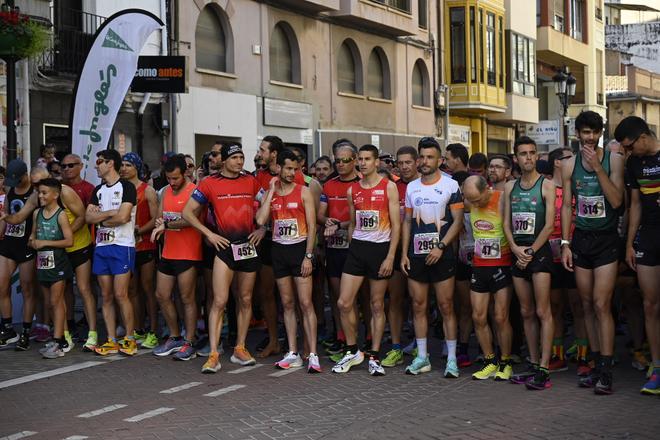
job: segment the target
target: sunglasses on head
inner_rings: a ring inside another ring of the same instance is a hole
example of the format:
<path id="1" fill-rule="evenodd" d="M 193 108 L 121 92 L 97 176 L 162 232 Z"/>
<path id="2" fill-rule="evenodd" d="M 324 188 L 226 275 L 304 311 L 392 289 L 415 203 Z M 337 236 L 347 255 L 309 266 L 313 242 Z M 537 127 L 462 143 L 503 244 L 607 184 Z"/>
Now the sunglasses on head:
<path id="1" fill-rule="evenodd" d="M 62 169 L 73 168 L 79 165 L 81 165 L 81 163 L 70 163 L 64 164 L 65 163 L 61 164 L 61 166 Z"/>
<path id="2" fill-rule="evenodd" d="M 347 157 L 345 158 L 336 158 L 334 162 L 336 164 L 344 163 L 345 164 L 351 163 L 354 159 L 351 157 Z"/>
<path id="3" fill-rule="evenodd" d="M 104 159 L 102 158 L 98 158 L 96 161 L 96 165 L 101 165 L 99 164 L 106 163 L 106 164 L 111 160 Z"/>

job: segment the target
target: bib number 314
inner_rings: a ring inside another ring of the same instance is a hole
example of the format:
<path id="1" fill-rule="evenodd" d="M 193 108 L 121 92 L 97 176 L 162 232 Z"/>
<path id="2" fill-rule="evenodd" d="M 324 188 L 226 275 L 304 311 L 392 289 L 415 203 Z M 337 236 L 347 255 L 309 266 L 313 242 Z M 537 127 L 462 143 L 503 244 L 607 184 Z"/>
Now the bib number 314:
<path id="1" fill-rule="evenodd" d="M 578 196 L 578 216 L 585 218 L 605 218 L 606 215 L 605 210 L 605 203 L 604 196 Z"/>

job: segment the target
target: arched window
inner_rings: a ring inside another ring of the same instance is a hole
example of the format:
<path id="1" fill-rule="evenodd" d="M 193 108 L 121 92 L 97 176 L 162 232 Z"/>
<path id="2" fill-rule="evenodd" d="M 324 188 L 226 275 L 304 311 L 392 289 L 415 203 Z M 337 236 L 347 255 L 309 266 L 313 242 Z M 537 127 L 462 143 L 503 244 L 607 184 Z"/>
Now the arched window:
<path id="1" fill-rule="evenodd" d="M 390 73 L 389 68 L 389 64 L 385 53 L 382 48 L 376 47 L 371 53 L 368 61 L 367 84 L 368 95 L 372 97 L 384 99 L 391 99 Z"/>
<path id="2" fill-rule="evenodd" d="M 295 34 L 290 26 L 285 22 L 280 22 L 275 25 L 271 34 L 269 54 L 270 62 L 270 76 L 271 80 L 297 84 L 301 84 L 300 63 L 300 52 Z"/>
<path id="3" fill-rule="evenodd" d="M 363 93 L 362 66 L 359 51 L 355 43 L 351 40 L 347 39 L 341 45 L 337 54 L 338 91 L 342 92 L 362 95 Z"/>
<path id="4" fill-rule="evenodd" d="M 419 58 L 415 63 L 412 73 L 412 104 L 417 106 L 430 107 L 430 91 L 428 71 L 424 62 Z"/>
<path id="5" fill-rule="evenodd" d="M 196 66 L 199 68 L 208 69 L 223 72 L 233 72 L 233 40 L 227 19 L 222 10 L 216 5 L 209 4 L 202 9 L 198 18 L 195 32 Z"/>

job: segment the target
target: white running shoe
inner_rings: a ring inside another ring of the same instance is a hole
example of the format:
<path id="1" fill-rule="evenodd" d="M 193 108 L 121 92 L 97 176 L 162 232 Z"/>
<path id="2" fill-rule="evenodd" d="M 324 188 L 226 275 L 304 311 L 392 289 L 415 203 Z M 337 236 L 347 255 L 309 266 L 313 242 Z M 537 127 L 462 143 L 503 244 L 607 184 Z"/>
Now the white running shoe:
<path id="1" fill-rule="evenodd" d="M 364 354 L 359 350 L 354 354 L 350 352 L 346 352 L 343 357 L 331 370 L 335 373 L 346 373 L 354 366 L 361 364 L 364 360 Z"/>
<path id="2" fill-rule="evenodd" d="M 290 368 L 298 368 L 303 366 L 303 361 L 300 355 L 296 353 L 289 351 L 284 357 L 283 359 L 275 363 L 275 367 L 281 369 L 286 370 Z"/>
<path id="3" fill-rule="evenodd" d="M 322 371 L 318 355 L 314 353 L 310 353 L 309 357 L 308 358 L 308 373 L 321 373 Z"/>
<path id="4" fill-rule="evenodd" d="M 369 360 L 368 364 L 368 368 L 370 375 L 375 376 L 383 376 L 385 375 L 385 371 L 379 360 L 374 358 L 375 357 L 370 357 Z"/>

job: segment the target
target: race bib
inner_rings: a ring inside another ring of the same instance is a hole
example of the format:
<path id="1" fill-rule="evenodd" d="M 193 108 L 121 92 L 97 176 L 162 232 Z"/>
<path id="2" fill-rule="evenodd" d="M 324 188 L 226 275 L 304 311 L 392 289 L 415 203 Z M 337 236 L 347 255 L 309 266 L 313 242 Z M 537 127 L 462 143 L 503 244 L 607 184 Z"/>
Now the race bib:
<path id="1" fill-rule="evenodd" d="M 182 218 L 180 212 L 170 212 L 164 211 L 163 214 L 163 220 L 167 222 L 172 222 L 180 220 Z"/>
<path id="2" fill-rule="evenodd" d="M 328 248 L 335 249 L 346 249 L 349 247 L 348 236 L 348 231 L 345 229 L 338 229 L 335 234 L 331 236 L 326 238 L 326 244 Z"/>
<path id="3" fill-rule="evenodd" d="M 414 254 L 417 255 L 429 254 L 434 247 L 439 243 L 439 235 L 436 231 L 431 233 L 419 233 L 414 235 L 413 240 L 414 250 Z"/>
<path id="4" fill-rule="evenodd" d="M 553 257 L 553 260 L 561 260 L 561 238 L 556 238 L 554 239 L 550 239 L 549 241 Z"/>
<path id="5" fill-rule="evenodd" d="M 257 257 L 256 249 L 253 244 L 247 242 L 239 244 L 231 244 L 232 253 L 234 261 L 238 261 L 250 259 Z"/>
<path id="6" fill-rule="evenodd" d="M 475 240 L 474 252 L 479 258 L 486 259 L 497 259 L 501 258 L 500 238 L 479 238 Z"/>
<path id="7" fill-rule="evenodd" d="M 535 213 L 531 212 L 518 212 L 512 213 L 513 229 L 513 233 L 519 235 L 533 235 L 535 230 Z"/>
<path id="8" fill-rule="evenodd" d="M 25 230 L 26 226 L 24 221 L 23 223 L 17 224 L 8 224 L 6 225 L 5 236 L 15 237 L 19 238 L 24 237 L 25 233 Z"/>
<path id="9" fill-rule="evenodd" d="M 356 217 L 357 229 L 361 231 L 377 231 L 379 224 L 379 211 L 375 210 L 358 210 L 356 213 Z"/>
<path id="10" fill-rule="evenodd" d="M 113 229 L 100 227 L 97 231 L 96 238 L 96 244 L 110 244 L 114 242 L 115 238 L 115 232 Z"/>
<path id="11" fill-rule="evenodd" d="M 597 196 L 584 196 L 578 195 L 578 216 L 585 218 L 605 218 L 606 215 L 605 210 L 605 200 L 603 195 Z"/>
<path id="12" fill-rule="evenodd" d="M 297 219 L 278 219 L 274 221 L 273 230 L 273 234 L 274 238 L 278 239 L 287 240 L 293 240 L 299 238 L 299 231 Z"/>
<path id="13" fill-rule="evenodd" d="M 54 251 L 50 250 L 51 251 L 37 251 L 37 269 L 42 270 L 55 269 L 55 262 Z"/>

